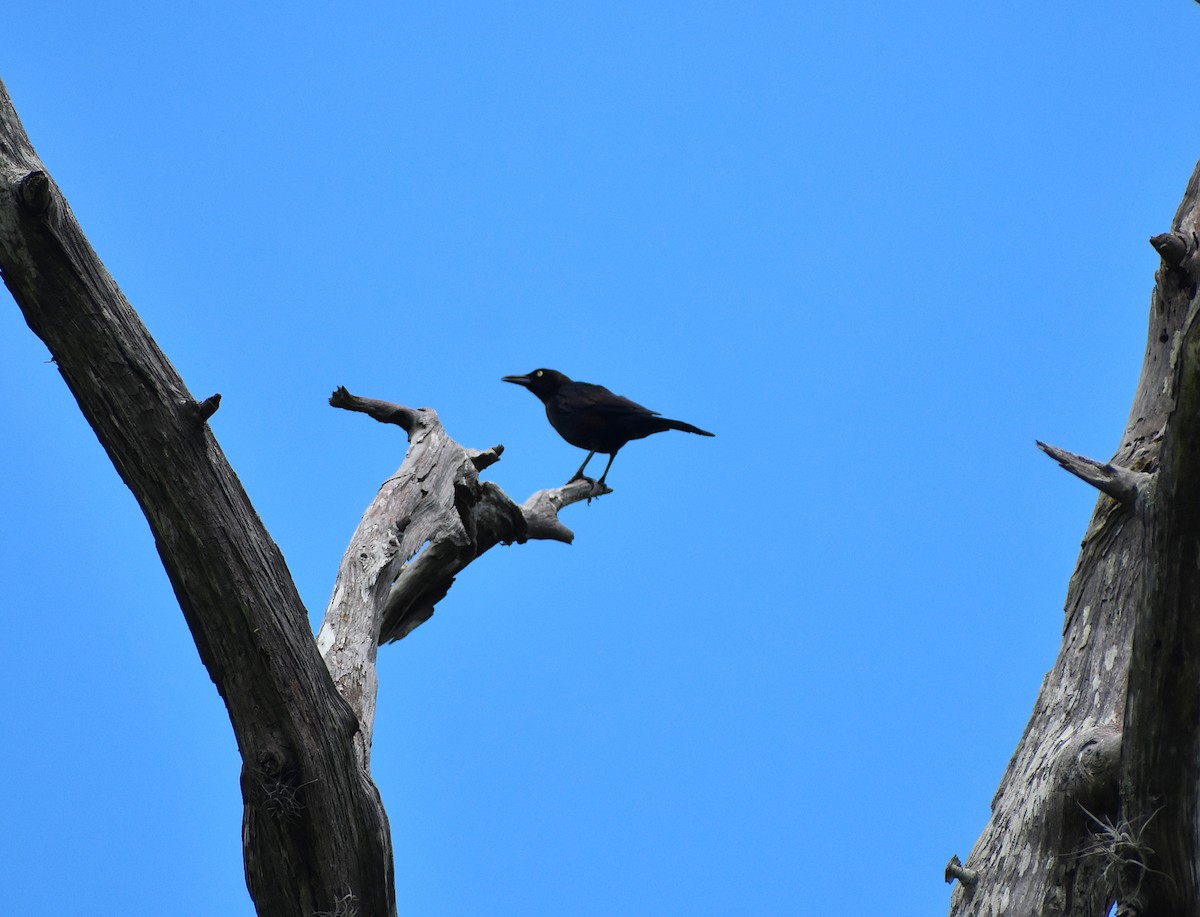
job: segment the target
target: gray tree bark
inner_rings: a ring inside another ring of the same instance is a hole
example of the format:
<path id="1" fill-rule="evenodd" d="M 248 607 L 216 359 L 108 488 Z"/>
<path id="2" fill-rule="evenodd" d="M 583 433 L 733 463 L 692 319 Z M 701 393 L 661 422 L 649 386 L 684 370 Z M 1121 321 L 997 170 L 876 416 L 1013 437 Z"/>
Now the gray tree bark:
<path id="1" fill-rule="evenodd" d="M 243 761 L 243 841 L 247 883 L 258 913 L 264 917 L 331 915 L 387 917 L 397 912 L 388 819 L 369 771 L 369 755 L 375 704 L 375 652 L 380 641 L 399 639 L 428 618 L 458 572 L 491 545 L 531 538 L 572 539 L 555 514 L 561 507 L 597 494 L 587 480 L 537 494 L 518 507 L 496 485 L 480 482 L 477 472 L 498 459 L 501 449 L 467 451 L 448 437 L 434 414 L 335 392 L 331 404 L 403 426 L 411 440 L 403 465 L 368 508 L 342 564 L 318 643 L 280 551 L 264 528 L 207 424 L 221 396 L 196 401 L 93 252 L 66 201 L 38 158 L 3 87 L 0 83 L 0 272 L 31 329 L 44 342 L 83 413 L 143 511 L 202 660 L 225 703 Z"/>
<path id="2" fill-rule="evenodd" d="M 1189 183 L 1170 232 L 1150 240 L 1162 257 L 1151 301 L 1148 338 L 1141 375 L 1120 446 L 1109 462 L 1099 462 L 1039 443 L 1062 466 L 1101 491 L 1067 592 L 1063 639 L 1056 663 L 1044 680 L 1028 724 L 992 802 L 992 815 L 964 864 L 952 858 L 945 879 L 956 882 L 949 911 L 955 917 L 998 915 L 1106 915 L 1115 902 L 1119 914 L 1200 917 L 1200 799 L 1200 354 L 1198 224 L 1200 217 L 1200 164 Z"/>

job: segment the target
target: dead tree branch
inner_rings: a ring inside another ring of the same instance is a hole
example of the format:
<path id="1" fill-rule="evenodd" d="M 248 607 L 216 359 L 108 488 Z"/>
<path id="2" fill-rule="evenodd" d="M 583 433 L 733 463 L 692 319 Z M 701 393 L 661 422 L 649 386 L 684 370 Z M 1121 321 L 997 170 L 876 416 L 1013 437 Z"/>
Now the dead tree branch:
<path id="1" fill-rule="evenodd" d="M 383 484 L 364 514 L 344 556 L 317 642 L 336 684 L 357 715 L 360 725 L 360 754 L 365 765 L 369 755 L 377 685 L 375 654 L 378 644 L 401 639 L 430 617 L 458 575 L 469 563 L 495 545 L 543 538 L 570 542 L 573 534 L 556 518 L 558 509 L 594 495 L 591 482 L 581 481 L 535 494 L 524 507 L 516 505 L 496 484 L 480 481 L 478 472 L 498 460 L 503 446 L 481 451 L 467 450 L 449 437 L 432 408 L 412 409 L 388 402 L 356 396 L 339 387 L 330 398 L 331 405 L 404 428 L 410 443 L 401 468 Z"/>
<path id="2" fill-rule="evenodd" d="M 206 423 L 216 400 L 199 406 L 91 248 L 66 201 L 36 155 L 4 88 L 0 85 L 0 271 L 30 327 L 46 345 L 84 415 L 145 514 L 201 658 L 226 705 L 243 760 L 244 837 L 247 880 L 260 914 L 277 917 L 328 911 L 350 892 L 365 914 L 395 914 L 390 834 L 378 793 L 355 753 L 358 720 L 336 689 L 311 636 L 305 611 L 280 552 L 268 535 Z"/>
<path id="3" fill-rule="evenodd" d="M 1119 502 L 1132 505 L 1136 502 L 1140 488 L 1144 487 L 1150 479 L 1151 475 L 1122 468 L 1110 462 L 1105 463 L 1038 441 L 1037 447 L 1057 461 L 1060 466 Z"/>

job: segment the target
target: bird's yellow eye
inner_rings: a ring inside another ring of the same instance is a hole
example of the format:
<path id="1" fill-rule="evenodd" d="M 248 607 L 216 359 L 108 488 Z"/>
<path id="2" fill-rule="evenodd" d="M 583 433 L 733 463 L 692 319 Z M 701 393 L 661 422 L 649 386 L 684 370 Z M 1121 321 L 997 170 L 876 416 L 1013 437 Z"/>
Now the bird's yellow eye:
<path id="1" fill-rule="evenodd" d="M 535 376 L 540 377 L 543 375 L 543 371 L 539 370 L 535 371 Z"/>

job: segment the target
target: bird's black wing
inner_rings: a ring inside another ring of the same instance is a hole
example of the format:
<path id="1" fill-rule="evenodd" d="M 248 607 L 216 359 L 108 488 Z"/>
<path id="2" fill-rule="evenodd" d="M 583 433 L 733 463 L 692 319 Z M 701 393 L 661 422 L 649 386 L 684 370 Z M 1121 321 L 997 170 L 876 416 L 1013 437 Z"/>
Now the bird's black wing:
<path id="1" fill-rule="evenodd" d="M 583 412 L 605 415 L 629 415 L 658 416 L 659 412 L 653 411 L 627 398 L 613 393 L 604 386 L 581 382 L 573 382 L 559 390 L 556 394 L 557 407 L 564 414 Z"/>

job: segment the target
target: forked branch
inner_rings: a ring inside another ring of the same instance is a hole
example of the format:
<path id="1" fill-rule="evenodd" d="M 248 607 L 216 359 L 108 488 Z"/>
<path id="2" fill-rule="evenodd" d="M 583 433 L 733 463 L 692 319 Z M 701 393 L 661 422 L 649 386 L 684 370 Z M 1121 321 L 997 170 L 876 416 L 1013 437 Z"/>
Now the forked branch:
<path id="1" fill-rule="evenodd" d="M 431 616 L 461 570 L 492 546 L 535 539 L 570 542 L 574 535 L 556 516 L 561 508 L 594 496 L 593 484 L 585 480 L 536 493 L 521 507 L 494 483 L 481 481 L 478 472 L 499 460 L 503 446 L 481 451 L 466 449 L 448 436 L 434 409 L 414 409 L 384 401 L 356 396 L 340 386 L 329 399 L 333 407 L 366 414 L 382 423 L 396 424 L 408 432 L 409 446 L 399 470 L 384 482 L 367 508 L 343 558 L 317 643 L 337 686 L 360 719 L 360 752 L 364 765 L 369 757 L 376 694 L 375 653 L 378 644 L 402 639 Z"/>

